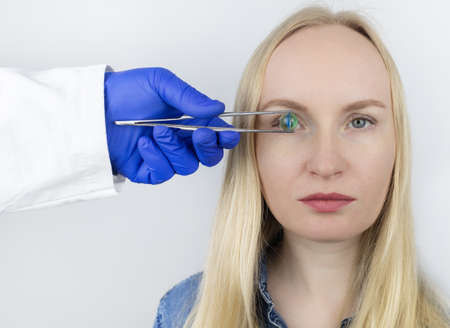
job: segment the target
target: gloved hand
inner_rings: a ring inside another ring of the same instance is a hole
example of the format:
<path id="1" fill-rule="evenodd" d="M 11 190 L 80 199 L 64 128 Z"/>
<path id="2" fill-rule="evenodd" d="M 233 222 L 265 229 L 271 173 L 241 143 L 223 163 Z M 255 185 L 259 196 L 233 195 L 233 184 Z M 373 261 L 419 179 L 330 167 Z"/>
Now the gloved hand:
<path id="1" fill-rule="evenodd" d="M 107 139 L 109 154 L 114 174 L 120 173 L 135 183 L 159 184 L 169 179 L 176 173 L 182 175 L 189 175 L 197 170 L 200 162 L 207 166 L 215 166 L 223 157 L 223 148 L 231 149 L 237 145 L 240 139 L 239 133 L 234 131 L 225 131 L 217 132 L 207 128 L 200 128 L 193 131 L 176 128 L 139 126 L 115 125 L 114 120 L 137 120 L 179 117 L 183 115 L 192 116 L 196 119 L 185 119 L 166 123 L 212 126 L 233 126 L 215 116 L 224 112 L 225 107 L 223 103 L 217 100 L 212 100 L 189 85 L 167 69 L 157 67 L 155 68 L 140 68 L 117 72 L 105 72 L 105 112 Z"/>

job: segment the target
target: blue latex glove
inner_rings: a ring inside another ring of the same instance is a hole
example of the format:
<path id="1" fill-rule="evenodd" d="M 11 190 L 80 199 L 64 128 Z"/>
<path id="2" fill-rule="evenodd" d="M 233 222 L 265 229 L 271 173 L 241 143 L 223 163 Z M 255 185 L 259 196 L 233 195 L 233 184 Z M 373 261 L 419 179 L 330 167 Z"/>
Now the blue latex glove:
<path id="1" fill-rule="evenodd" d="M 200 162 L 207 166 L 213 166 L 219 163 L 223 156 L 223 148 L 231 149 L 239 143 L 240 137 L 239 133 L 234 131 L 225 131 L 217 132 L 207 128 L 200 128 L 193 131 L 157 126 L 153 127 L 125 126 L 114 125 L 115 120 L 138 120 L 179 117 L 185 114 L 196 118 L 176 121 L 166 123 L 212 126 L 233 126 L 215 116 L 224 112 L 225 108 L 224 104 L 217 100 L 212 100 L 189 85 L 167 69 L 157 67 L 155 68 L 140 68 L 117 72 L 105 72 L 105 112 L 107 139 L 109 154 L 114 175 L 119 173 L 136 183 L 159 184 L 169 179 L 176 173 L 180 175 L 189 175 L 197 170 Z"/>

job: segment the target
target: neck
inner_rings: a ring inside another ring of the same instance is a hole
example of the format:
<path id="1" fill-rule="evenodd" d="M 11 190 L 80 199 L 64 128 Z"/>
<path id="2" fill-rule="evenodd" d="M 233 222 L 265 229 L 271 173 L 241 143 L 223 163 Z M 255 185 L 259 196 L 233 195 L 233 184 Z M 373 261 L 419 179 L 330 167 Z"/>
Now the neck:
<path id="1" fill-rule="evenodd" d="M 349 301 L 346 297 L 350 286 L 359 244 L 359 236 L 342 241 L 324 242 L 309 240 L 285 231 L 279 247 L 276 252 L 271 255 L 269 262 L 272 278 L 276 279 L 279 283 L 284 285 L 309 303 L 330 308 L 343 308 L 344 317 L 352 316 L 354 309 L 353 296 L 349 296 Z"/>

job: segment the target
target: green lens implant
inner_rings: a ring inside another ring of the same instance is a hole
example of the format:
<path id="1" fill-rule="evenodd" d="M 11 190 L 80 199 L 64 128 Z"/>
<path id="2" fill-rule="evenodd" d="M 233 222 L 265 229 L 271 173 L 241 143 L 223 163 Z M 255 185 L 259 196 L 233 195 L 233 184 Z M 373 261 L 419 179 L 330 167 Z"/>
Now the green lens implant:
<path id="1" fill-rule="evenodd" d="M 286 131 L 293 131 L 298 125 L 298 119 L 295 114 L 291 113 L 293 112 L 288 112 L 288 113 L 283 115 L 280 119 L 280 128 Z"/>

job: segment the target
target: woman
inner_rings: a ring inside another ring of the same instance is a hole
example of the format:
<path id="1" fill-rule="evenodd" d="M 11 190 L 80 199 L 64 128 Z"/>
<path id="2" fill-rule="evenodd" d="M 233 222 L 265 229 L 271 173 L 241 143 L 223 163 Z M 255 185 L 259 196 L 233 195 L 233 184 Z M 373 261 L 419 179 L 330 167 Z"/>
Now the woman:
<path id="1" fill-rule="evenodd" d="M 393 60 L 373 28 L 359 14 L 348 11 L 335 14 L 325 7 L 311 6 L 294 14 L 277 27 L 259 46 L 248 63 L 240 84 L 234 111 L 293 110 L 298 118 L 298 125 L 294 134 L 242 134 L 240 144 L 230 151 L 205 269 L 179 283 L 164 295 L 159 305 L 154 327 L 346 327 L 351 323 L 351 327 L 449 327 L 448 315 L 444 301 L 417 265 L 410 195 L 410 133 L 400 77 Z M 312 193 L 341 193 L 352 199 L 337 209 L 314 209 L 314 202 L 298 201 Z M 232 125 L 250 128 L 267 128 L 279 125 L 279 117 L 270 115 L 235 118 Z"/>

